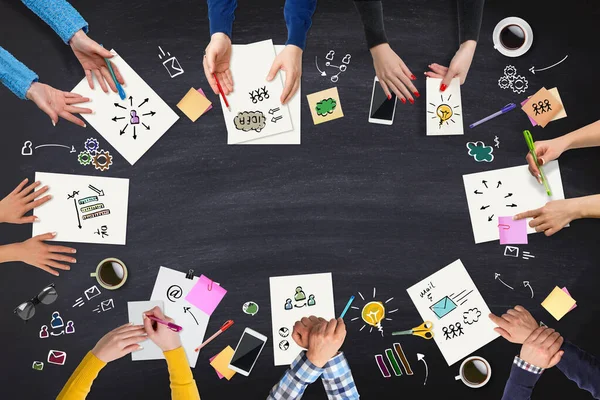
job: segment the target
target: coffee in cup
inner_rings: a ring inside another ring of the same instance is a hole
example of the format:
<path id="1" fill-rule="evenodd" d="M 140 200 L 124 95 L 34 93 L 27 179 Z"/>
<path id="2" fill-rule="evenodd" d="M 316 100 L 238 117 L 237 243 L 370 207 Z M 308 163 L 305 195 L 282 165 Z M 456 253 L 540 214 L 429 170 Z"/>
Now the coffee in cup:
<path id="1" fill-rule="evenodd" d="M 489 363 L 481 357 L 477 356 L 473 356 L 464 360 L 461 365 L 459 371 L 459 375 L 455 377 L 455 380 L 461 380 L 468 386 L 472 388 L 479 388 L 485 385 L 489 380 L 491 376 L 491 368 Z"/>
<path id="2" fill-rule="evenodd" d="M 98 265 L 95 272 L 91 273 L 91 277 L 95 277 L 100 285 L 104 288 L 110 290 L 114 290 L 123 286 L 127 279 L 128 273 L 126 266 L 121 260 L 114 258 L 108 258 L 101 261 Z"/>

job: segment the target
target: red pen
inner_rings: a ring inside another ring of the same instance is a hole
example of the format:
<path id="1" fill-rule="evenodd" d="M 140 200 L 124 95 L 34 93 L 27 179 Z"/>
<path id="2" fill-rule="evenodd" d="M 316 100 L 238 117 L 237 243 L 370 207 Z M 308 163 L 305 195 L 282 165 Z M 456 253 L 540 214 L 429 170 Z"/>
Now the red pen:
<path id="1" fill-rule="evenodd" d="M 230 327 L 234 324 L 234 320 L 227 320 L 219 330 L 204 342 L 194 350 L 197 352 L 203 347 L 214 339 L 219 335 Z"/>
<path id="2" fill-rule="evenodd" d="M 152 315 L 147 315 L 145 316 L 152 320 L 162 324 L 166 326 L 170 329 L 175 332 L 180 332 L 183 328 L 180 326 L 175 324 L 158 318 Z"/>
<path id="3" fill-rule="evenodd" d="M 220 83 L 216 75 L 216 74 L 213 73 L 213 77 L 215 78 L 219 91 L 229 111 L 230 111 L 230 107 L 226 97 L 224 93 Z"/>

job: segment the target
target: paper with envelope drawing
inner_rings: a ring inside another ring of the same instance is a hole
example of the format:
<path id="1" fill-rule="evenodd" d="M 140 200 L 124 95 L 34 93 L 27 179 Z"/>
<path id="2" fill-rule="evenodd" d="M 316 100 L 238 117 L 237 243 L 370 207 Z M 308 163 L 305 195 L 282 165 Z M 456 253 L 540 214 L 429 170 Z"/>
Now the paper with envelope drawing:
<path id="1" fill-rule="evenodd" d="M 53 240 L 65 242 L 126 245 L 126 241 L 128 206 L 129 179 L 36 172 L 35 179 L 43 185 L 49 185 L 48 194 L 54 196 L 51 200 L 34 209 L 34 214 L 41 220 L 33 224 L 32 236 L 56 231 L 56 236 Z"/>
<path id="2" fill-rule="evenodd" d="M 228 144 L 237 144 L 289 131 L 293 129 L 288 106 L 281 104 L 280 99 L 283 89 L 283 83 L 279 72 L 271 82 L 265 80 L 275 58 L 275 50 L 271 39 L 246 45 L 233 45 L 230 66 L 232 77 L 235 83 L 234 91 L 226 96 L 232 111 L 228 110 L 221 95 L 220 99 L 228 134 Z"/>
<path id="3" fill-rule="evenodd" d="M 433 325 L 434 340 L 449 366 L 453 364 L 487 344 L 499 336 L 493 329 L 497 326 L 488 318 L 490 311 L 486 303 L 460 260 L 457 260 L 407 289 L 408 294 L 415 305 L 423 321 L 431 321 Z"/>
<path id="4" fill-rule="evenodd" d="M 194 368 L 196 364 L 199 353 L 193 350 L 203 342 L 209 320 L 209 316 L 185 300 L 186 295 L 196 283 L 199 277 L 187 278 L 185 273 L 161 266 L 158 273 L 150 300 L 162 300 L 164 304 L 164 313 L 175 320 L 176 324 L 180 325 L 183 329 L 180 333 L 180 338 L 191 368 Z"/>
<path id="5" fill-rule="evenodd" d="M 543 167 L 547 179 L 552 192 L 552 197 L 548 196 L 543 185 L 539 184 L 535 178 L 531 176 L 527 165 L 520 166 L 464 175 L 463 179 L 475 243 L 480 243 L 499 240 L 498 216 L 513 216 L 519 213 L 543 207 L 547 202 L 564 198 L 563 186 L 558 161 L 552 161 Z M 535 229 L 527 226 L 527 233 L 535 233 Z"/>
<path id="6" fill-rule="evenodd" d="M 132 165 L 136 163 L 162 136 L 179 118 L 178 116 L 140 76 L 118 55 L 112 50 L 115 55 L 110 61 L 118 68 L 125 80 L 124 88 L 127 98 L 122 101 L 118 94 L 111 91 L 104 93 L 95 78 L 95 89 L 90 89 L 86 77 L 71 91 L 91 99 L 91 103 L 83 103 L 80 107 L 88 107 L 94 110 L 94 114 L 80 114 L 99 133 Z"/>
<path id="7" fill-rule="evenodd" d="M 138 325 L 143 325 L 143 313 L 157 306 L 164 312 L 164 301 L 131 301 L 127 303 L 128 305 L 128 314 L 129 322 Z M 144 348 L 131 353 L 132 361 L 146 360 L 165 359 L 162 351 L 155 343 L 148 339 L 139 344 Z"/>

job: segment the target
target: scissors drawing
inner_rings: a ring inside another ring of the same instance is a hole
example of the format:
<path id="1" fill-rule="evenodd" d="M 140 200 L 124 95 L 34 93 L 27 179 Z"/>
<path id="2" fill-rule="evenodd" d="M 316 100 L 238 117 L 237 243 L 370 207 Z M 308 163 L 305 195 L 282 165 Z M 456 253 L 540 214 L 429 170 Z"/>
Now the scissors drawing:
<path id="1" fill-rule="evenodd" d="M 431 331 L 433 327 L 433 323 L 430 321 L 425 321 L 420 325 L 411 329 L 404 331 L 400 331 L 392 332 L 392 336 L 401 335 L 414 335 L 419 336 L 428 340 L 433 338 L 434 336 L 433 332 Z"/>

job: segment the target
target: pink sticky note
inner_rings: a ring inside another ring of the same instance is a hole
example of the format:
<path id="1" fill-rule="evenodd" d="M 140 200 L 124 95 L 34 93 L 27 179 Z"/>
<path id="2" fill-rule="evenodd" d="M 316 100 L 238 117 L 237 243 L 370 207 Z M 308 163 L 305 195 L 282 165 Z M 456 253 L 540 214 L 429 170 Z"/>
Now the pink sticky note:
<path id="1" fill-rule="evenodd" d="M 532 125 L 533 126 L 537 126 L 537 122 L 535 120 L 528 116 L 529 119 Z M 522 107 L 525 103 L 527 103 L 529 99 L 529 98 L 526 99 L 521 102 Z"/>
<path id="2" fill-rule="evenodd" d="M 498 217 L 498 224 L 500 243 L 501 245 L 522 244 L 528 244 L 527 227 L 526 219 L 519 220 L 515 220 L 510 216 L 506 216 L 502 217 Z"/>
<path id="3" fill-rule="evenodd" d="M 224 377 L 219 371 L 215 369 L 216 372 L 220 380 L 221 379 Z M 214 356 L 209 359 L 209 362 L 212 362 L 213 359 L 217 357 L 217 355 Z"/>
<path id="4" fill-rule="evenodd" d="M 560 289 L 568 295 L 571 296 L 569 292 L 566 287 L 562 287 L 564 288 Z M 570 311 L 577 307 L 577 305 L 575 304 L 568 310 Z"/>
<path id="5" fill-rule="evenodd" d="M 212 109 L 212 103 L 211 103 L 206 110 L 204 110 L 202 114 L 203 114 Z M 201 88 L 198 88 L 197 91 L 205 97 L 206 97 L 206 96 L 204 92 Z"/>
<path id="6" fill-rule="evenodd" d="M 186 300 L 210 316 L 214 311 L 227 292 L 228 291 L 202 274 L 194 287 L 190 290 L 185 299 Z"/>

